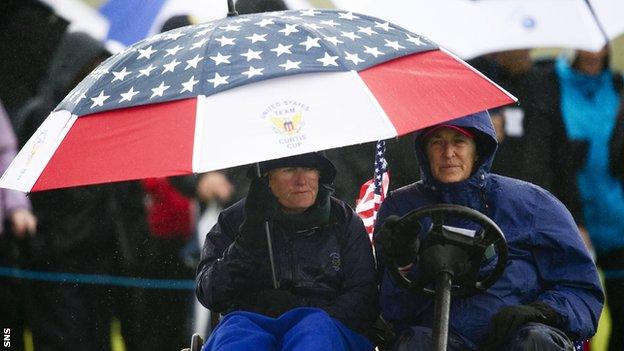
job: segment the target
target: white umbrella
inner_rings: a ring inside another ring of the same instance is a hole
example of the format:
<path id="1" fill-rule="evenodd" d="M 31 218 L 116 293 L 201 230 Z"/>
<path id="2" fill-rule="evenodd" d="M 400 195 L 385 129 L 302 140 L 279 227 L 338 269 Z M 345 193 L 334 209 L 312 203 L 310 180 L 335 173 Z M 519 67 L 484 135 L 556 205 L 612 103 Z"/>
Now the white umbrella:
<path id="1" fill-rule="evenodd" d="M 386 18 L 410 30 L 423 34 L 464 59 L 468 59 L 484 54 L 492 52 L 526 48 L 547 47 L 564 47 L 598 51 L 606 44 L 606 40 L 586 0 L 401 0 L 332 0 L 338 8 L 369 14 Z M 605 21 L 601 24 L 611 39 L 624 31 L 624 23 L 616 14 L 624 13 L 624 0 L 591 0 L 597 16 Z"/>

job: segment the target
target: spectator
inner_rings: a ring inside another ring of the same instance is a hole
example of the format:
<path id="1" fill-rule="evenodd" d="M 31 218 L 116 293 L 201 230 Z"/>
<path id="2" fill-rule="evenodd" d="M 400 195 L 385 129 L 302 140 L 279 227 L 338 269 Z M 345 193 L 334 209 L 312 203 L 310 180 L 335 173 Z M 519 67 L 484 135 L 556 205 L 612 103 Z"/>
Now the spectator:
<path id="1" fill-rule="evenodd" d="M 505 233 L 509 251 L 509 258 L 502 276 L 487 290 L 468 297 L 456 297 L 450 303 L 449 350 L 505 350 L 570 350 L 572 344 L 566 335 L 582 340 L 594 335 L 603 304 L 603 296 L 596 268 L 579 235 L 570 213 L 551 194 L 532 184 L 494 174 L 489 172 L 497 146 L 493 126 L 487 113 L 479 113 L 426 129 L 417 135 L 415 144 L 416 154 L 420 162 L 422 180 L 390 193 L 381 206 L 375 230 L 377 254 L 382 266 L 381 297 L 382 315 L 401 336 L 396 349 L 425 350 L 431 349 L 434 306 L 431 298 L 410 292 L 398 286 L 389 276 L 387 270 L 399 267 L 409 275 L 428 270 L 427 266 L 421 266 L 413 249 L 423 232 L 402 231 L 400 226 L 396 226 L 398 218 L 417 208 L 438 203 L 447 203 L 467 206 L 489 216 Z M 445 224 L 468 229 L 479 229 L 462 222 L 450 221 Z M 494 266 L 494 257 L 485 266 L 481 267 L 480 274 L 488 274 Z M 539 345 L 532 348 L 517 348 L 521 345 Z M 430 227 L 422 220 L 420 228 Z"/>
<path id="2" fill-rule="evenodd" d="M 208 309 L 225 315 L 208 340 L 205 350 L 265 350 L 288 349 L 350 350 L 372 350 L 373 346 L 364 336 L 377 316 L 377 291 L 372 250 L 361 219 L 343 202 L 331 196 L 335 169 L 329 160 L 320 154 L 312 153 L 263 162 L 259 165 L 262 176 L 253 180 L 247 197 L 222 212 L 217 223 L 207 235 L 197 273 L 197 297 Z M 273 284 L 265 228 L 267 220 L 272 236 L 271 244 L 275 258 L 275 277 L 278 287 Z"/>

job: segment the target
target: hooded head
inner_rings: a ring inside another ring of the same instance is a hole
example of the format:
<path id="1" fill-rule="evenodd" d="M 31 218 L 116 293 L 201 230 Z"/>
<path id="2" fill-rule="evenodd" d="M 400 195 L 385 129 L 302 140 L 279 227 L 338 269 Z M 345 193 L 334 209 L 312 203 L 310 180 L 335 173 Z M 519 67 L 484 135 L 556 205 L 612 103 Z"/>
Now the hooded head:
<path id="1" fill-rule="evenodd" d="M 468 157 L 463 161 L 474 159 L 474 165 L 470 165 L 471 172 L 467 179 L 474 177 L 476 173 L 483 174 L 489 172 L 497 146 L 496 135 L 488 113 L 484 111 L 450 121 L 435 125 L 418 132 L 415 141 L 415 150 L 420 166 L 421 176 L 424 182 L 431 184 L 445 183 L 447 182 L 433 175 L 438 173 L 431 170 L 431 163 L 426 150 L 427 141 L 434 135 L 436 135 L 445 128 L 451 132 L 460 134 L 476 146 L 476 157 L 472 158 Z"/>

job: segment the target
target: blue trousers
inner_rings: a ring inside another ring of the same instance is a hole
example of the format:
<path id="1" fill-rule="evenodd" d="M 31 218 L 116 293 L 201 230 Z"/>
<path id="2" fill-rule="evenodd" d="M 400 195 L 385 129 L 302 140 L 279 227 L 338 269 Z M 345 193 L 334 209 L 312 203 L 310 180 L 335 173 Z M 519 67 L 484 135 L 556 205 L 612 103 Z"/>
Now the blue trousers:
<path id="1" fill-rule="evenodd" d="M 508 343 L 500 350 L 511 351 L 574 351 L 575 349 L 573 344 L 563 332 L 555 328 L 539 323 L 527 323 L 513 334 Z M 433 344 L 432 329 L 425 327 L 415 326 L 403 333 L 395 346 L 395 351 L 429 351 L 433 349 Z M 457 338 L 449 335 L 447 351 L 467 351 L 472 349 L 465 345 Z"/>
<path id="2" fill-rule="evenodd" d="M 204 346 L 202 351 L 235 351 L 318 351 L 322 350 L 335 351 L 369 351 L 373 349 L 371 342 L 361 335 L 351 330 L 340 322 L 332 318 L 323 310 L 316 308 L 296 308 L 285 313 L 276 319 L 255 313 L 239 311 L 230 313 L 223 318 L 212 333 Z"/>

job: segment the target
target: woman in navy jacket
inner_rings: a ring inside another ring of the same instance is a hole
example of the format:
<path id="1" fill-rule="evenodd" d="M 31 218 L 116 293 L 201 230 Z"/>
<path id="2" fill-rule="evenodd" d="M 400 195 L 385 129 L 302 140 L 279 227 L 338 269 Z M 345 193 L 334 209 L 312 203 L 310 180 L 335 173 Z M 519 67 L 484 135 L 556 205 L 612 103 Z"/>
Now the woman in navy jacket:
<path id="1" fill-rule="evenodd" d="M 503 274 L 494 285 L 485 291 L 469 297 L 456 297 L 450 302 L 449 349 L 503 349 L 525 343 L 527 337 L 543 336 L 542 340 L 559 340 L 563 346 L 537 347 L 543 350 L 567 350 L 564 333 L 571 338 L 581 340 L 594 335 L 603 304 L 603 295 L 595 266 L 567 209 L 551 194 L 533 184 L 489 173 L 497 145 L 493 126 L 487 113 L 482 112 L 423 130 L 416 138 L 415 146 L 423 180 L 390 193 L 380 208 L 375 233 L 379 260 L 384 263 L 383 256 L 405 256 L 405 251 L 384 252 L 384 247 L 402 240 L 383 223 L 389 215 L 403 216 L 412 210 L 431 204 L 444 203 L 463 205 L 479 211 L 492 219 L 504 232 L 509 250 L 509 258 Z M 400 342 L 419 351 L 431 335 L 434 313 L 433 298 L 409 292 L 396 286 L 385 270 L 382 274 L 381 291 L 382 315 L 398 333 L 405 333 Z M 460 151 L 465 145 L 472 145 L 472 154 L 469 158 Z M 481 269 L 482 275 L 493 268 L 493 262 L 488 262 Z M 468 173 L 451 173 L 460 166 Z M 401 242 L 398 247 L 409 248 L 411 242 Z"/>

